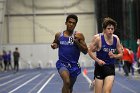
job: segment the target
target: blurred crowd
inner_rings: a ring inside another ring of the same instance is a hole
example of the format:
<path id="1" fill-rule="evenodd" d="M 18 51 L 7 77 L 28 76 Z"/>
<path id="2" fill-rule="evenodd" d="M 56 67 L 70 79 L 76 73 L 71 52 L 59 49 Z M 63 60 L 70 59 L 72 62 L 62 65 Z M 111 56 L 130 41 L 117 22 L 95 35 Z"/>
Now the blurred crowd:
<path id="1" fill-rule="evenodd" d="M 18 51 L 18 48 L 16 47 L 14 52 L 13 50 L 13 54 L 11 50 L 7 51 L 6 50 L 2 50 L 2 52 L 0 54 L 0 71 L 5 71 L 6 72 L 12 70 L 16 70 L 17 72 L 19 67 L 18 63 L 20 55 Z"/>
<path id="2" fill-rule="evenodd" d="M 137 43 L 138 45 L 136 53 L 134 53 L 132 49 L 130 47 L 126 47 L 126 46 L 122 44 L 123 54 L 122 60 L 121 58 L 118 62 L 119 66 L 119 70 L 120 72 L 122 68 L 125 74 L 123 75 L 128 76 L 130 75 L 130 72 L 133 77 L 135 73 L 134 74 L 135 71 L 139 73 L 140 75 L 140 39 L 138 39 Z"/>

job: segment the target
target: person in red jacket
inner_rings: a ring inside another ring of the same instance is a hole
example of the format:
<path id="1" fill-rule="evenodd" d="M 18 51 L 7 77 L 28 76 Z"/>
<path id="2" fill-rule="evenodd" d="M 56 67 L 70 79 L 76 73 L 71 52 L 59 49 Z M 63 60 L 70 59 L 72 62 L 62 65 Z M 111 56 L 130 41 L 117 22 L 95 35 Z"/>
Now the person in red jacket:
<path id="1" fill-rule="evenodd" d="M 137 50 L 137 54 L 135 55 L 137 55 L 138 63 L 138 67 L 140 67 L 140 39 L 138 39 L 137 42 L 138 46 Z M 140 73 L 140 68 L 138 71 L 139 75 Z"/>
<path id="2" fill-rule="evenodd" d="M 129 73 L 131 68 L 132 76 L 134 76 L 134 69 L 133 65 L 135 61 L 134 57 L 134 53 L 132 49 L 130 48 L 129 47 L 131 60 L 130 62 Z"/>
<path id="3" fill-rule="evenodd" d="M 123 68 L 124 70 L 125 76 L 129 76 L 129 71 L 130 73 L 129 67 L 130 69 L 131 59 L 130 50 L 123 45 L 123 54 L 122 61 L 124 64 Z"/>

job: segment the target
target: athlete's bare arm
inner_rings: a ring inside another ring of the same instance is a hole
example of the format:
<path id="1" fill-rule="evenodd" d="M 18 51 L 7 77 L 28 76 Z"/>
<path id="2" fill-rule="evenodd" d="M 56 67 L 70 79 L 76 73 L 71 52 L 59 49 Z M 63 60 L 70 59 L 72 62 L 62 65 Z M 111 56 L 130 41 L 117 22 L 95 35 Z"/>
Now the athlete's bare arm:
<path id="1" fill-rule="evenodd" d="M 95 54 L 96 51 L 100 50 L 101 46 L 101 40 L 99 34 L 98 34 L 94 36 L 90 45 L 89 44 L 88 52 L 89 56 L 94 60 L 100 65 L 104 65 L 106 63 L 100 59 L 97 58 Z"/>
<path id="2" fill-rule="evenodd" d="M 58 48 L 59 43 L 58 39 L 60 35 L 61 32 L 59 32 L 55 34 L 55 38 L 52 44 L 51 45 L 52 49 L 54 49 Z"/>
<path id="3" fill-rule="evenodd" d="M 87 54 L 88 49 L 86 43 L 85 42 L 85 38 L 83 34 L 79 32 L 76 32 L 75 36 L 74 37 L 74 41 L 78 46 L 82 53 L 83 52 L 85 54 Z"/>
<path id="4" fill-rule="evenodd" d="M 117 51 L 119 53 L 115 54 L 111 53 L 113 52 L 109 52 L 109 54 L 110 58 L 114 58 L 119 59 L 121 58 L 123 54 L 122 45 L 121 46 L 120 40 L 117 35 L 113 35 L 117 38 L 117 47 L 116 45 Z"/>

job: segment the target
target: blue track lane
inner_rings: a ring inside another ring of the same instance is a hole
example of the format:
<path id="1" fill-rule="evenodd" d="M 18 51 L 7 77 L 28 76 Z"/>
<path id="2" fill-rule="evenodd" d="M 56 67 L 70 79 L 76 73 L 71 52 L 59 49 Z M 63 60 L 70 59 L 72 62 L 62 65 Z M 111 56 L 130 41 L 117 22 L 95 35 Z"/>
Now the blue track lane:
<path id="1" fill-rule="evenodd" d="M 61 89 L 63 85 L 62 81 L 56 69 L 30 69 L 28 70 L 20 70 L 19 72 L 15 73 L 14 71 L 4 72 L 0 72 L 0 93 L 61 93 Z M 113 87 L 112 93 L 140 93 L 140 79 L 135 79 L 130 77 L 126 77 L 121 74 L 116 72 L 116 75 Z M 85 77 L 84 78 L 83 74 L 80 74 L 78 77 L 76 82 L 74 86 L 73 93 L 93 93 L 89 88 L 89 83 Z M 93 73 L 94 69 L 90 68 L 86 68 L 88 73 L 87 72 L 87 77 L 91 80 L 92 80 L 94 76 Z M 83 72 L 83 69 L 82 70 Z"/>

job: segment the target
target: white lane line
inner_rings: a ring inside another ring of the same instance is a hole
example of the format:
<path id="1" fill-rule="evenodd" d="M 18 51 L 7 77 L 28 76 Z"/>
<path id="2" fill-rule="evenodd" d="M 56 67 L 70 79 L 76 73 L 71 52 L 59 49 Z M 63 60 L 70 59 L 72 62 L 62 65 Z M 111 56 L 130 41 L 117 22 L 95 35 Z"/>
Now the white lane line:
<path id="1" fill-rule="evenodd" d="M 25 76 L 26 75 L 22 75 L 22 76 L 16 78 L 4 83 L 0 84 L 0 87 L 5 85 L 16 80 L 21 78 Z"/>
<path id="2" fill-rule="evenodd" d="M 2 77 L 0 75 L 0 80 L 7 78 L 12 76 L 13 75 L 9 75 Z"/>
<path id="3" fill-rule="evenodd" d="M 55 75 L 55 73 L 53 73 L 50 77 L 45 83 L 38 91 L 37 93 L 41 93 L 41 92 L 44 88 L 51 80 Z"/>
<path id="4" fill-rule="evenodd" d="M 115 80 L 116 83 L 122 87 L 133 93 L 137 93 L 137 92 L 130 88 L 129 88 L 126 86 Z"/>
<path id="5" fill-rule="evenodd" d="M 36 88 L 42 85 L 40 84 L 43 84 L 46 79 L 48 79 L 49 76 L 47 74 L 43 79 L 32 88 L 28 93 L 32 93 L 34 91 L 38 89 Z"/>
<path id="6" fill-rule="evenodd" d="M 26 82 L 14 89 L 9 92 L 10 93 L 12 93 L 17 90 L 23 86 L 27 84 L 41 75 L 42 74 L 39 74 L 37 75 Z"/>
<path id="7" fill-rule="evenodd" d="M 82 74 L 88 82 L 90 85 L 92 82 L 89 77 L 82 72 Z"/>

